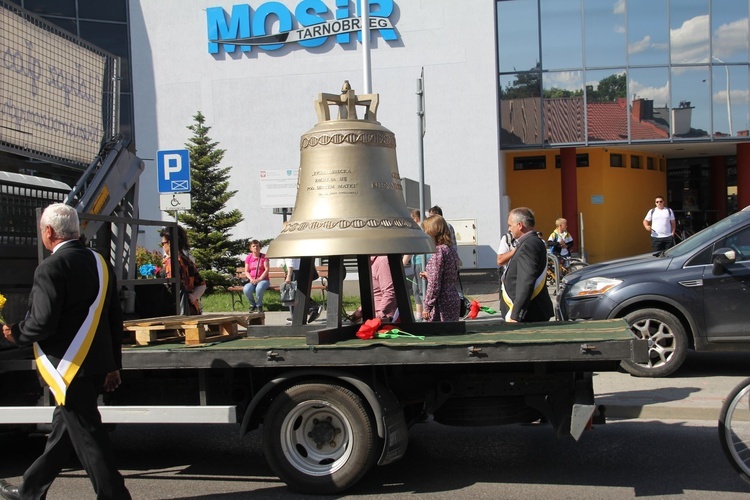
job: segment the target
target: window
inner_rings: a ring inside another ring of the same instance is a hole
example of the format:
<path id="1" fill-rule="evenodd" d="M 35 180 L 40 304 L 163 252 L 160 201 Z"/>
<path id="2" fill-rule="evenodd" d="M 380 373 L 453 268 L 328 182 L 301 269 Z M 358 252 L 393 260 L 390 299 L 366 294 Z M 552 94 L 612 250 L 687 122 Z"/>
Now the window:
<path id="1" fill-rule="evenodd" d="M 750 227 L 747 227 L 727 237 L 725 241 L 718 241 L 714 248 L 720 248 L 725 247 L 733 249 L 737 252 L 736 259 L 737 262 L 750 260 Z"/>
<path id="2" fill-rule="evenodd" d="M 508 146 L 542 144 L 542 110 L 541 87 L 542 76 L 540 71 L 534 71 L 500 76 L 501 122 L 501 145 Z"/>
<path id="3" fill-rule="evenodd" d="M 636 169 L 642 169 L 641 160 L 640 156 L 635 155 L 631 155 L 630 160 L 631 160 L 630 164 L 631 168 Z"/>
<path id="4" fill-rule="evenodd" d="M 537 170 L 546 169 L 546 156 L 530 156 L 528 157 L 516 157 L 514 160 L 514 170 Z"/>
<path id="5" fill-rule="evenodd" d="M 576 154 L 576 167 L 589 167 L 589 156 L 587 152 L 582 154 Z M 561 168 L 561 159 L 560 155 L 555 155 L 555 168 Z"/>
<path id="6" fill-rule="evenodd" d="M 623 155 L 621 154 L 617 154 L 614 153 L 610 154 L 610 165 L 611 167 L 615 167 L 624 168 L 624 164 Z"/>
<path id="7" fill-rule="evenodd" d="M 647 157 L 647 170 L 656 170 L 655 161 L 656 160 L 652 157 Z"/>

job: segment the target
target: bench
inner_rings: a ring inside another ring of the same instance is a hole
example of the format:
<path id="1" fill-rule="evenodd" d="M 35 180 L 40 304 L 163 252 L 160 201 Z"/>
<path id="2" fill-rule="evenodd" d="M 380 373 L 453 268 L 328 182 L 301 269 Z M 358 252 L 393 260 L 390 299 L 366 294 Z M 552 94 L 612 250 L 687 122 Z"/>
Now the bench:
<path id="1" fill-rule="evenodd" d="M 315 266 L 320 278 L 311 285 L 311 290 L 318 290 L 322 291 L 324 301 L 325 303 L 325 293 L 327 290 L 328 266 Z M 271 267 L 269 270 L 269 279 L 271 282 L 269 289 L 279 290 L 282 282 L 285 280 L 286 274 L 283 267 Z M 233 285 L 225 288 L 230 294 L 232 305 L 232 311 L 234 311 L 236 305 L 244 307 L 244 295 L 243 291 L 244 285 Z M 236 268 L 235 278 L 239 283 L 246 279 L 245 270 L 244 266 Z"/>

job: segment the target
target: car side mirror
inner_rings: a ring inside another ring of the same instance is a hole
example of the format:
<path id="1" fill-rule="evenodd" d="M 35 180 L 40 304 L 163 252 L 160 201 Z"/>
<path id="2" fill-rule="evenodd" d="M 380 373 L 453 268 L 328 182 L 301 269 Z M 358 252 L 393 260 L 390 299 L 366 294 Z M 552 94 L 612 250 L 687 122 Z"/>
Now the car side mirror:
<path id="1" fill-rule="evenodd" d="M 723 247 L 714 251 L 712 255 L 712 261 L 713 265 L 712 274 L 717 275 L 723 274 L 727 265 L 736 263 L 736 251 L 730 248 Z"/>

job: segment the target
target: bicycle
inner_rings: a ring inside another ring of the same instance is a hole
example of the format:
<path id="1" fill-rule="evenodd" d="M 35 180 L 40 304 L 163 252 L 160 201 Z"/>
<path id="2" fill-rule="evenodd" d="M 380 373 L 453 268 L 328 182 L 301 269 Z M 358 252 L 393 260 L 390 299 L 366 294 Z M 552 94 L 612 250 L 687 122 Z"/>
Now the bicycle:
<path id="1" fill-rule="evenodd" d="M 589 264 L 579 258 L 571 257 L 561 258 L 548 254 L 548 259 L 546 279 L 547 286 L 555 288 L 555 294 L 559 287 L 557 280 L 556 266 L 559 266 L 559 278 L 561 279 L 568 274 L 588 266 Z"/>
<path id="2" fill-rule="evenodd" d="M 734 388 L 723 403 L 719 418 L 719 436 L 723 451 L 732 465 L 737 471 L 743 480 L 750 483 L 750 378 L 746 378 Z"/>

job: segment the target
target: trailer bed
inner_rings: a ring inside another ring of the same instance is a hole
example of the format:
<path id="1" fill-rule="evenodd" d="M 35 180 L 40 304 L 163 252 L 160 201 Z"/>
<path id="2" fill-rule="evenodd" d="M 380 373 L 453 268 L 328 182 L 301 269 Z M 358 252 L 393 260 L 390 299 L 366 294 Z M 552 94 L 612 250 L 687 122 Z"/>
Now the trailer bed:
<path id="1" fill-rule="evenodd" d="M 245 337 L 227 341 L 188 346 L 183 343 L 167 343 L 144 346 L 128 346 L 123 349 L 123 364 L 125 369 L 211 368 L 218 362 L 227 367 L 258 367 L 351 366 L 468 363 L 527 363 L 531 362 L 584 363 L 589 372 L 593 370 L 592 361 L 611 362 L 615 365 L 624 359 L 632 359 L 645 354 L 645 343 L 635 340 L 623 319 L 574 323 L 507 324 L 496 321 L 459 322 L 457 328 L 464 329 L 465 333 L 455 334 L 441 333 L 429 335 L 430 324 L 412 324 L 409 333 L 426 336 L 424 340 L 406 338 L 362 340 L 354 336 L 357 325 L 336 330 L 340 340 L 330 343 L 310 345 L 309 339 L 326 331 L 297 329 L 297 334 L 287 335 L 296 329 L 290 327 L 249 326 Z M 446 324 L 441 324 L 440 331 L 446 331 Z"/>

